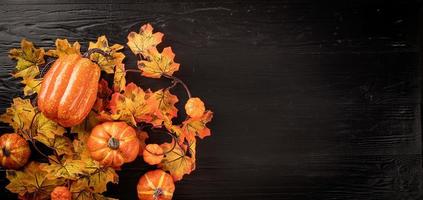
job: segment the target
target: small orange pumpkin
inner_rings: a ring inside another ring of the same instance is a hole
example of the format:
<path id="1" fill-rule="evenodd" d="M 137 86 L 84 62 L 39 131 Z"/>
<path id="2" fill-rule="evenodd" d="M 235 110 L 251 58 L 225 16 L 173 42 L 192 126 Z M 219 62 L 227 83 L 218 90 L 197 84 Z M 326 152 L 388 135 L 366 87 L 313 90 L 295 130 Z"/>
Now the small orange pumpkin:
<path id="1" fill-rule="evenodd" d="M 1 166 L 2 166 L 9 169 L 18 169 L 26 164 L 30 156 L 31 152 L 28 144 L 27 141 L 18 134 L 14 133 L 9 133 L 11 134 L 3 134 L 0 138 L 0 158 Z"/>
<path id="2" fill-rule="evenodd" d="M 51 193 L 51 200 L 71 200 L 71 197 L 72 195 L 68 188 L 63 186 L 57 186 L 59 187 L 55 187 L 53 191 Z"/>
<path id="3" fill-rule="evenodd" d="M 163 170 L 158 169 L 153 171 L 150 171 L 143 175 L 139 180 L 137 187 L 138 198 L 141 200 L 171 200 L 175 189 L 175 186 L 172 177 Z"/>
<path id="4" fill-rule="evenodd" d="M 73 54 L 61 57 L 57 59 L 44 77 L 38 97 L 38 107 L 43 114 L 48 118 L 53 120 L 65 127 L 70 127 L 81 123 L 86 116 L 87 116 L 94 104 L 97 96 L 98 84 L 100 76 L 100 67 L 87 58 L 83 58 L 81 55 Z"/>
<path id="5" fill-rule="evenodd" d="M 155 165 L 160 163 L 164 157 L 163 150 L 158 144 L 148 144 L 143 151 L 143 158 L 145 162 L 151 165 Z"/>
<path id="6" fill-rule="evenodd" d="M 124 122 L 106 122 L 101 124 L 94 127 L 88 139 L 87 143 L 87 147 L 93 159 L 98 161 L 102 164 L 106 166 L 111 166 L 115 168 L 119 167 L 123 164 L 135 160 L 138 154 L 139 148 L 139 140 L 135 131 L 133 128 Z"/>

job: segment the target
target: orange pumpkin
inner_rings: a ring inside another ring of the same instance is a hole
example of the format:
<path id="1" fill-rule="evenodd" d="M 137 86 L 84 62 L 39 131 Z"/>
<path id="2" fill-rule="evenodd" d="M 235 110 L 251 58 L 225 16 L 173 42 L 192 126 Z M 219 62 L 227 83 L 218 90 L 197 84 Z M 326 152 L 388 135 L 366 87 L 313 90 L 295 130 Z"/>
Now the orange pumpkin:
<path id="1" fill-rule="evenodd" d="M 106 122 L 101 124 L 94 127 L 88 139 L 87 143 L 87 147 L 93 159 L 98 161 L 102 164 L 106 166 L 111 166 L 115 168 L 119 167 L 123 164 L 135 160 L 138 154 L 139 148 L 139 140 L 135 131 L 132 127 L 128 125 L 124 122 Z"/>
<path id="2" fill-rule="evenodd" d="M 53 191 L 52 190 L 50 197 L 51 195 L 51 200 L 71 200 L 71 195 L 72 195 L 68 188 L 63 186 L 57 186 L 59 187 L 55 187 Z"/>
<path id="3" fill-rule="evenodd" d="M 100 67 L 87 58 L 83 58 L 81 55 L 73 54 L 58 58 L 44 77 L 38 97 L 38 107 L 43 114 L 48 118 L 53 120 L 65 127 L 70 127 L 81 123 L 86 116 L 87 116 L 95 102 L 97 96 L 98 84 L 100 76 Z"/>
<path id="4" fill-rule="evenodd" d="M 25 165 L 27 162 L 30 156 L 31 152 L 28 144 L 26 140 L 19 135 L 15 133 L 11 133 L 9 134 L 5 134 L 0 137 L 0 156 L 1 166 L 2 166 L 9 169 L 17 169 Z"/>
<path id="5" fill-rule="evenodd" d="M 148 144 L 143 151 L 143 158 L 145 162 L 151 165 L 159 164 L 162 160 L 164 156 L 163 151 L 163 149 L 157 144 Z"/>
<path id="6" fill-rule="evenodd" d="M 175 189 L 175 185 L 171 176 L 162 170 L 158 169 L 153 171 L 150 171 L 143 175 L 139 180 L 137 187 L 138 198 L 141 200 L 171 200 Z"/>

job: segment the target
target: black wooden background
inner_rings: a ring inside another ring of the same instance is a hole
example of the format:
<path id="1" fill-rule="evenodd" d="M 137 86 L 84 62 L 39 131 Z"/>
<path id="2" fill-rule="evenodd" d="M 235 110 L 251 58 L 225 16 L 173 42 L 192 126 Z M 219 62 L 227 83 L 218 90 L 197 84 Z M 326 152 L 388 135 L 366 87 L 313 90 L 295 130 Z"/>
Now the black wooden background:
<path id="1" fill-rule="evenodd" d="M 1 113 L 10 103 L 12 98 L 20 95 L 21 85 L 9 76 L 15 64 L 7 57 L 8 50 L 19 46 L 20 39 L 27 38 L 42 47 L 52 47 L 56 38 L 67 38 L 71 41 L 79 40 L 87 49 L 87 41 L 95 41 L 98 36 L 106 34 L 112 43 L 125 44 L 128 32 L 138 30 L 141 24 L 149 22 L 159 31 L 165 33 L 165 45 L 171 45 L 176 53 L 176 60 L 181 63 L 181 70 L 174 74 L 187 82 L 195 96 L 201 96 L 216 114 L 211 126 L 213 135 L 199 143 L 197 170 L 177 183 L 174 199 L 410 199 L 423 199 L 421 116 L 421 44 L 422 10 L 420 1 L 385 1 L 353 0 L 313 1 L 295 0 L 273 1 L 236 1 L 218 2 L 203 0 L 162 1 L 74 0 L 69 1 L 51 0 L 0 0 L 0 91 Z M 140 160 L 120 171 L 120 185 L 110 185 L 108 196 L 124 199 L 136 199 L 135 185 L 138 179 L 145 171 Z M 3 187 L 8 183 L 2 171 L 0 199 L 16 199 Z M 145 85 L 158 83 L 131 76 L 132 80 Z M 134 57 L 127 57 L 127 66 L 134 66 Z M 1 132 L 10 130 L 3 125 Z M 127 46 L 125 52 L 130 55 Z"/>

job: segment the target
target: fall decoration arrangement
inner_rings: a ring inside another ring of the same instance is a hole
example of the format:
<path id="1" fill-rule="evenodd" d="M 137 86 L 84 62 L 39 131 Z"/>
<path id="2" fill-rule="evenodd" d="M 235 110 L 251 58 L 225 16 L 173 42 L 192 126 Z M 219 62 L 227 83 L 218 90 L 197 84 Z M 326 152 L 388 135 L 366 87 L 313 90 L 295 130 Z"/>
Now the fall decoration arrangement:
<path id="1" fill-rule="evenodd" d="M 125 56 L 121 51 L 124 46 L 117 44 L 110 46 L 106 37 L 101 35 L 96 42 L 90 42 L 87 52 L 81 54 L 79 42 L 70 44 L 67 39 L 57 39 L 55 43 L 56 47 L 47 51 L 42 48 L 36 48 L 33 43 L 23 39 L 20 48 L 10 50 L 9 57 L 17 61 L 16 70 L 11 76 L 22 79 L 24 98 L 14 98 L 10 108 L 0 117 L 0 121 L 8 124 L 14 129 L 13 133 L 2 134 L 0 138 L 0 164 L 6 171 L 7 178 L 10 182 L 6 188 L 10 191 L 18 194 L 19 199 L 38 200 L 48 199 L 61 200 L 112 199 L 102 195 L 107 189 L 107 183 L 118 183 L 117 172 L 126 163 L 130 163 L 140 156 L 147 164 L 157 166 L 155 170 L 149 171 L 140 177 L 137 187 L 138 199 L 155 200 L 163 200 L 172 199 L 175 188 L 174 182 L 178 181 L 195 169 L 196 155 L 196 139 L 210 136 L 210 131 L 205 125 L 211 121 L 213 113 L 205 108 L 203 101 L 197 97 L 192 97 L 187 85 L 172 74 L 179 70 L 179 64 L 174 61 L 175 55 L 170 47 L 166 47 L 160 52 L 156 46 L 162 42 L 163 34 L 159 32 L 153 33 L 153 28 L 149 23 L 141 27 L 140 32 L 129 32 L 127 45 L 138 58 L 137 68 L 125 69 L 123 62 Z M 154 91 L 126 80 L 126 73 L 137 73 L 145 77 L 171 80 L 168 87 Z M 170 92 L 178 85 L 182 86 L 187 94 L 185 109 L 186 119 L 180 124 L 176 123 L 178 109 L 174 106 L 180 99 Z M 151 139 L 152 134 L 169 137 L 167 141 L 159 143 Z M 30 159 L 31 149 L 43 157 L 45 161 L 35 161 Z M 107 79 L 113 80 L 110 88 Z"/>

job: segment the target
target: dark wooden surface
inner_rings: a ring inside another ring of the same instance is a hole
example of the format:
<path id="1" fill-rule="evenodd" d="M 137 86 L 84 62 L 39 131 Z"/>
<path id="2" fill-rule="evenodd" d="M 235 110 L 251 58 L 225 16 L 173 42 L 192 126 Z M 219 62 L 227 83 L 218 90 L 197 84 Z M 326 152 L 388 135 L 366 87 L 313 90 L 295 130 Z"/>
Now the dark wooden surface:
<path id="1" fill-rule="evenodd" d="M 366 0 L 346 1 L 298 1 L 294 0 L 276 1 L 231 1 L 223 2 L 186 0 L 180 1 L 124 1 L 72 0 L 62 4 L 60 0 L 0 0 L 0 91 L 1 113 L 8 106 L 12 98 L 20 95 L 18 82 L 9 76 L 14 63 L 7 58 L 8 49 L 20 46 L 19 42 L 24 36 L 40 46 L 52 47 L 55 39 L 65 37 L 72 41 L 82 41 L 83 48 L 101 34 L 106 34 L 113 43 L 125 44 L 128 31 L 137 30 L 140 25 L 149 22 L 165 35 L 165 45 L 172 45 L 182 68 L 176 75 L 186 81 L 194 95 L 205 99 L 207 106 L 215 111 L 215 118 L 211 125 L 213 136 L 201 141 L 198 147 L 198 169 L 176 185 L 175 199 L 407 199 L 423 199 L 421 116 L 421 44 L 422 10 L 420 1 L 370 1 Z M 126 167 L 120 174 L 120 185 L 110 185 L 108 195 L 121 199 L 136 199 L 135 185 L 139 176 L 144 173 L 143 164 L 139 161 Z M 8 182 L 3 177 L 0 181 L 0 199 L 15 199 L 4 187 Z M 134 65 L 134 57 L 126 59 L 128 65 Z M 134 76 L 132 80 L 147 84 L 154 83 L 140 81 Z M 2 132 L 9 130 L 3 126 Z"/>

